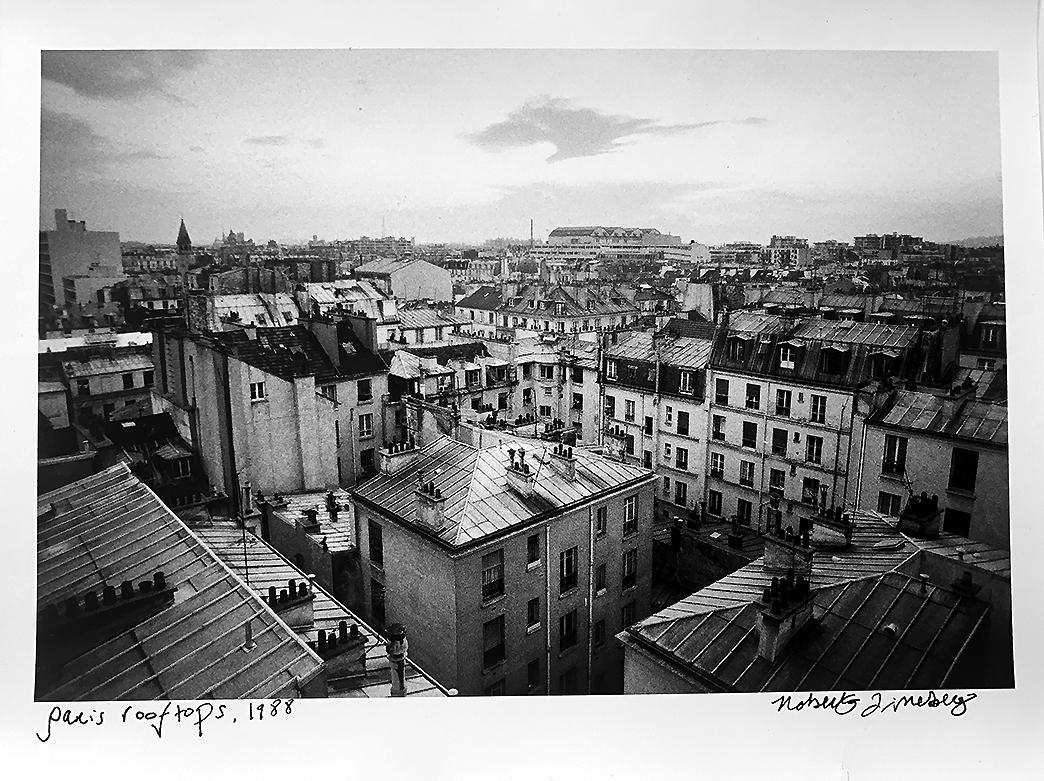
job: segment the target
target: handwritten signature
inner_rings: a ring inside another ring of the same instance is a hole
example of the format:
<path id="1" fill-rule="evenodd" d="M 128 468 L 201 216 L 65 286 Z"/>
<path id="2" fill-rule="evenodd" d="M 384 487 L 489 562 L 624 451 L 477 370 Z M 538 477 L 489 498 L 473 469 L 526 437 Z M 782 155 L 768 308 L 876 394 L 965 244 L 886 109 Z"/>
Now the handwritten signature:
<path id="1" fill-rule="evenodd" d="M 221 721 L 226 724 L 253 723 L 292 713 L 293 699 L 277 699 L 263 702 L 217 703 L 204 702 L 192 705 L 172 702 L 154 708 L 132 705 L 115 709 L 115 715 L 110 717 L 108 709 L 97 708 L 81 710 L 56 706 L 49 711 L 46 727 L 42 732 L 35 733 L 38 741 L 47 743 L 57 731 L 66 728 L 106 728 L 113 724 L 121 725 L 141 725 L 150 728 L 157 738 L 162 738 L 168 725 L 188 725 L 195 730 L 197 737 L 202 738 L 205 732 L 204 725 L 211 724 Z"/>
<path id="2" fill-rule="evenodd" d="M 969 703 L 978 696 L 973 692 L 962 694 L 943 693 L 937 696 L 933 690 L 925 694 L 910 694 L 887 697 L 878 691 L 868 694 L 868 703 L 864 705 L 864 699 L 853 693 L 843 692 L 839 695 L 815 694 L 801 695 L 785 694 L 777 697 L 770 702 L 777 708 L 777 712 L 793 712 L 805 710 L 828 710 L 842 717 L 857 712 L 859 717 L 865 718 L 878 714 L 897 713 L 901 710 L 915 708 L 946 709 L 952 717 L 961 717 L 967 713 Z"/>

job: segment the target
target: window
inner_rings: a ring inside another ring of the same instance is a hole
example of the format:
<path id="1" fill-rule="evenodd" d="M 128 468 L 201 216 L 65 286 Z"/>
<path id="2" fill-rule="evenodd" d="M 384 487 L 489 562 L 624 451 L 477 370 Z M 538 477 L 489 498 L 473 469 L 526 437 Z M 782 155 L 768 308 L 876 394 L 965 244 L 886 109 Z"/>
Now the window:
<path id="1" fill-rule="evenodd" d="M 606 377 L 609 379 L 617 379 L 617 362 L 614 360 L 608 360 L 606 370 Z"/>
<path id="2" fill-rule="evenodd" d="M 191 473 L 191 461 L 187 458 L 180 458 L 171 462 L 172 472 L 172 476 L 175 478 L 189 477 Z"/>
<path id="3" fill-rule="evenodd" d="M 622 589 L 625 590 L 632 587 L 636 584 L 637 574 L 637 549 L 632 549 L 624 552 L 622 559 Z"/>
<path id="4" fill-rule="evenodd" d="M 693 393 L 693 372 L 689 371 L 682 371 L 680 374 L 680 384 L 679 389 L 681 393 Z"/>
<path id="5" fill-rule="evenodd" d="M 689 431 L 689 413 L 684 411 L 679 411 L 677 419 L 677 433 L 680 435 L 688 435 Z"/>
<path id="6" fill-rule="evenodd" d="M 487 669 L 503 661 L 506 656 L 506 652 L 504 636 L 504 616 L 500 615 L 483 624 L 483 667 Z"/>
<path id="7" fill-rule="evenodd" d="M 975 488 L 977 474 L 978 452 L 960 448 L 953 448 L 951 460 L 949 483 L 949 489 L 973 492 Z"/>
<path id="8" fill-rule="evenodd" d="M 665 442 L 664 445 L 663 457 L 665 461 L 670 461 L 672 454 L 672 446 L 670 442 Z"/>
<path id="9" fill-rule="evenodd" d="M 526 363 L 522 365 L 522 375 L 523 379 L 530 379 L 531 375 L 532 363 Z"/>
<path id="10" fill-rule="evenodd" d="M 122 375 L 123 389 L 127 390 L 134 388 L 134 378 L 133 373 L 125 373 Z"/>
<path id="11" fill-rule="evenodd" d="M 527 689 L 532 690 L 538 687 L 540 683 L 540 659 L 536 658 L 528 662 L 527 667 Z"/>
<path id="12" fill-rule="evenodd" d="M 559 676 L 559 693 L 565 695 L 577 694 L 577 679 L 576 668 L 572 667 Z"/>
<path id="13" fill-rule="evenodd" d="M 359 415 L 359 436 L 362 438 L 373 436 L 373 413 L 367 413 Z"/>
<path id="14" fill-rule="evenodd" d="M 540 548 L 539 544 L 540 540 L 539 534 L 528 535 L 527 542 L 527 565 L 538 563 L 540 560 Z"/>
<path id="15" fill-rule="evenodd" d="M 669 427 L 673 425 L 673 407 L 668 404 L 665 408 L 665 425 Z"/>
<path id="16" fill-rule="evenodd" d="M 650 437 L 653 433 L 653 418 L 650 416 L 645 416 L 644 421 L 644 433 Z"/>
<path id="17" fill-rule="evenodd" d="M 950 508 L 946 508 L 943 521 L 943 531 L 957 535 L 967 537 L 970 531 L 971 514 Z"/>
<path id="18" fill-rule="evenodd" d="M 777 390 L 776 403 L 776 415 L 778 416 L 789 417 L 791 412 L 791 391 L 779 389 L 781 390 Z"/>
<path id="19" fill-rule="evenodd" d="M 583 393 L 573 393 L 572 398 L 572 408 L 575 410 L 583 410 Z"/>
<path id="20" fill-rule="evenodd" d="M 574 646 L 577 641 L 577 611 L 574 609 L 560 617 L 559 628 L 559 649 L 560 653 Z"/>
<path id="21" fill-rule="evenodd" d="M 552 417 L 552 407 L 549 405 L 539 405 L 538 409 L 538 413 L 540 417 Z"/>
<path id="22" fill-rule="evenodd" d="M 818 436 L 808 435 L 806 438 L 806 451 L 805 458 L 806 462 L 814 464 L 821 464 L 822 460 L 823 438 Z"/>
<path id="23" fill-rule="evenodd" d="M 574 546 L 560 553 L 560 594 L 564 594 L 572 589 L 576 588 L 578 576 L 577 570 L 578 556 L 578 547 Z"/>
<path id="24" fill-rule="evenodd" d="M 372 519 L 368 521 L 368 532 L 369 556 L 371 563 L 383 568 L 384 561 L 383 550 L 383 528 Z"/>
<path id="25" fill-rule="evenodd" d="M 687 485 L 684 481 L 678 480 L 675 483 L 675 503 L 682 506 L 686 506 L 687 500 Z"/>
<path id="26" fill-rule="evenodd" d="M 527 406 L 532 405 L 533 401 L 533 388 L 524 388 L 522 391 L 522 402 L 523 406 Z M 481 399 L 480 404 L 481 406 Z"/>
<path id="27" fill-rule="evenodd" d="M 663 480 L 662 496 L 666 499 L 670 493 L 671 484 L 670 477 L 664 475 Z"/>
<path id="28" fill-rule="evenodd" d="M 901 513 L 901 496 L 886 492 L 879 492 L 877 511 L 888 516 L 898 517 Z"/>
<path id="29" fill-rule="evenodd" d="M 783 345 L 780 349 L 780 368 L 785 369 L 795 369 L 796 351 L 794 347 L 787 345 Z"/>
<path id="30" fill-rule="evenodd" d="M 814 478 L 804 477 L 802 485 L 802 492 L 801 503 L 808 504 L 818 507 L 820 500 L 820 482 Z"/>
<path id="31" fill-rule="evenodd" d="M 368 448 L 362 450 L 360 453 L 360 467 L 362 472 L 367 475 L 374 473 L 375 467 L 374 448 Z"/>
<path id="32" fill-rule="evenodd" d="M 147 370 L 143 372 L 143 384 L 145 387 L 149 387 L 153 385 L 154 379 L 154 372 L 151 370 Z"/>
<path id="33" fill-rule="evenodd" d="M 740 467 L 739 484 L 748 487 L 753 487 L 754 483 L 754 472 L 755 466 L 754 462 L 740 460 Z"/>
<path id="34" fill-rule="evenodd" d="M 77 379 L 77 391 L 79 395 L 88 395 L 90 391 L 89 384 L 89 380 L 85 379 Z"/>
<path id="35" fill-rule="evenodd" d="M 652 452 L 646 449 L 643 453 L 643 466 L 648 469 L 652 469 Z"/>
<path id="36" fill-rule="evenodd" d="M 721 517 L 722 507 L 722 492 L 715 490 L 710 490 L 708 493 L 708 514 Z"/>
<path id="37" fill-rule="evenodd" d="M 594 628 L 593 644 L 597 647 L 604 645 L 606 641 L 606 627 L 604 619 L 596 622 Z"/>
<path id="38" fill-rule="evenodd" d="M 324 385 L 319 387 L 319 394 L 324 397 L 332 401 L 337 401 L 336 389 L 336 385 Z"/>
<path id="39" fill-rule="evenodd" d="M 633 455 L 635 451 L 634 448 L 635 436 L 628 434 L 625 439 L 625 450 L 627 454 Z"/>
<path id="40" fill-rule="evenodd" d="M 885 435 L 884 448 L 884 455 L 882 467 L 883 474 L 890 474 L 901 475 L 905 474 L 905 463 L 908 438 L 892 435 Z"/>
<path id="41" fill-rule="evenodd" d="M 625 536 L 637 532 L 637 495 L 626 498 L 624 504 L 624 517 L 623 532 Z"/>
<path id="42" fill-rule="evenodd" d="M 821 424 L 825 423 L 826 413 L 827 397 L 819 395 L 813 394 L 810 396 L 811 404 L 811 411 L 810 418 L 811 422 Z"/>
<path id="43" fill-rule="evenodd" d="M 757 424 L 753 422 L 745 421 L 742 426 L 742 447 L 757 448 Z"/>
<path id="44" fill-rule="evenodd" d="M 539 364 L 539 378 L 542 380 L 554 380 L 554 366 L 546 364 Z"/>
<path id="45" fill-rule="evenodd" d="M 605 591 L 607 587 L 606 582 L 606 564 L 603 563 L 596 566 L 595 575 L 595 593 L 601 593 Z"/>
<path id="46" fill-rule="evenodd" d="M 584 371 L 582 367 L 571 367 L 571 378 L 573 383 L 578 384 L 583 384 L 583 379 Z"/>
<path id="47" fill-rule="evenodd" d="M 605 399 L 605 416 L 608 418 L 615 418 L 615 397 L 606 394 Z"/>
<path id="48" fill-rule="evenodd" d="M 785 487 L 785 474 L 784 470 L 776 469 L 770 469 L 769 491 L 773 493 L 783 494 Z"/>
<path id="49" fill-rule="evenodd" d="M 250 384 L 250 395 L 251 401 L 258 401 L 266 398 L 266 394 L 265 381 L 253 383 Z"/>
<path id="50" fill-rule="evenodd" d="M 632 400 L 625 400 L 625 415 L 624 417 L 625 421 L 634 421 L 635 417 L 635 402 Z"/>
<path id="51" fill-rule="evenodd" d="M 687 448 L 678 447 L 674 450 L 676 455 L 675 466 L 680 470 L 687 470 L 688 466 L 688 452 Z"/>
<path id="52" fill-rule="evenodd" d="M 622 607 L 621 614 L 622 623 L 624 627 L 628 627 L 635 623 L 637 619 L 637 611 L 636 604 L 633 600 Z"/>
<path id="53" fill-rule="evenodd" d="M 596 509 L 596 535 L 600 536 L 606 534 L 607 530 L 607 508 L 603 506 Z"/>
<path id="54" fill-rule="evenodd" d="M 712 418 L 712 440 L 725 441 L 725 416 L 715 415 Z"/>
<path id="55" fill-rule="evenodd" d="M 729 401 L 729 380 L 720 378 L 716 380 L 715 387 L 715 403 L 719 405 L 728 405 Z"/>
<path id="56" fill-rule="evenodd" d="M 503 550 L 499 549 L 482 556 L 482 598 L 483 602 L 494 599 L 504 594 L 504 581 Z"/>
<path id="57" fill-rule="evenodd" d="M 746 386 L 746 408 L 754 410 L 759 410 L 760 408 L 761 386 L 757 384 L 752 384 L 748 383 Z"/>
<path id="58" fill-rule="evenodd" d="M 498 394 L 498 409 L 503 410 L 507 409 L 508 405 L 508 395 L 505 391 Z"/>
<path id="59" fill-rule="evenodd" d="M 711 461 L 710 473 L 712 477 L 721 479 L 724 475 L 724 455 L 720 453 L 711 453 L 710 463 Z"/>
<path id="60" fill-rule="evenodd" d="M 737 514 L 738 522 L 744 525 L 750 525 L 752 517 L 753 506 L 751 501 L 741 498 L 737 500 Z"/>
<path id="61" fill-rule="evenodd" d="M 727 353 L 730 360 L 742 361 L 744 358 L 744 341 L 736 337 L 732 337 L 728 340 L 727 347 Z"/>
<path id="62" fill-rule="evenodd" d="M 526 625 L 528 630 L 532 630 L 540 626 L 540 604 L 538 596 L 527 601 L 527 612 Z"/>
<path id="63" fill-rule="evenodd" d="M 359 402 L 364 402 L 372 400 L 372 381 L 369 379 L 364 379 L 357 382 L 357 396 Z"/>
<path id="64" fill-rule="evenodd" d="M 772 451 L 773 455 L 786 456 L 787 452 L 788 434 L 787 430 L 783 429 L 774 428 L 772 438 Z"/>

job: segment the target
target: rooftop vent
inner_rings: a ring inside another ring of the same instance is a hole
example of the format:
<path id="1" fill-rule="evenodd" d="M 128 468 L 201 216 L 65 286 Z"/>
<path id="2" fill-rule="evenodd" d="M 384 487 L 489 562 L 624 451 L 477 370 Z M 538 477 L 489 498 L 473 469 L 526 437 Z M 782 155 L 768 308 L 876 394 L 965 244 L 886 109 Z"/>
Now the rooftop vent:
<path id="1" fill-rule="evenodd" d="M 442 495 L 441 489 L 436 487 L 434 481 L 423 482 L 423 472 L 419 472 L 418 477 L 420 478 L 418 488 L 414 491 L 416 498 L 416 520 L 428 527 L 436 531 L 442 528 L 445 518 L 445 499 Z"/>
<path id="2" fill-rule="evenodd" d="M 784 577 L 773 577 L 770 587 L 765 588 L 762 599 L 762 606 L 757 623 L 759 641 L 758 654 L 772 664 L 776 661 L 792 638 L 806 626 L 813 616 L 810 583 L 804 576 L 795 576 L 794 570 L 789 570 Z"/>
<path id="3" fill-rule="evenodd" d="M 916 537 L 932 539 L 939 536 L 942 511 L 939 507 L 937 494 L 929 498 L 926 492 L 922 492 L 919 497 L 915 495 L 910 498 L 899 519 L 898 526 L 899 531 Z"/>
<path id="4" fill-rule="evenodd" d="M 559 443 L 551 450 L 551 465 L 555 472 L 566 480 L 571 482 L 576 479 L 576 468 L 577 460 L 573 453 L 573 448 Z"/>

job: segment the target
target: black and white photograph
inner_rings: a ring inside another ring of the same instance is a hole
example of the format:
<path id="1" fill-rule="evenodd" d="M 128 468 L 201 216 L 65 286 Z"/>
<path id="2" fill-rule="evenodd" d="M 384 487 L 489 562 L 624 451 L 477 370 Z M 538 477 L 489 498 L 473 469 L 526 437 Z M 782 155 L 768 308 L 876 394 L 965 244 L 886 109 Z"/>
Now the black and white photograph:
<path id="1" fill-rule="evenodd" d="M 326 703 L 322 720 L 370 721 L 390 738 L 397 709 L 422 709 L 445 736 L 508 716 L 536 745 L 541 722 L 625 718 L 629 708 L 700 708 L 701 725 L 717 707 L 750 709 L 807 745 L 809 718 L 878 720 L 956 730 L 965 714 L 1022 691 L 1027 659 L 1014 627 L 1035 624 L 1035 596 L 1011 585 L 1037 568 L 1025 530 L 1035 526 L 1032 463 L 1009 455 L 1009 429 L 1029 454 L 1041 425 L 1026 417 L 1036 373 L 1027 324 L 1040 304 L 1040 192 L 1016 190 L 1012 167 L 1040 178 L 1040 156 L 1015 163 L 1005 104 L 1013 59 L 994 45 L 808 44 L 685 44 L 542 42 L 335 44 L 317 33 L 314 42 L 132 38 L 71 46 L 61 37 L 38 49 L 38 224 L 17 227 L 39 246 L 36 371 L 36 464 L 35 561 L 23 561 L 35 616 L 20 633 L 39 743 L 129 720 L 191 737 L 256 720 L 255 747 L 290 729 L 313 700 L 411 699 L 428 704 Z M 428 777 L 467 777 L 478 769 L 441 763 Z M 863 778 L 844 763 L 823 777 Z M 507 774 L 562 778 L 559 768 Z"/>

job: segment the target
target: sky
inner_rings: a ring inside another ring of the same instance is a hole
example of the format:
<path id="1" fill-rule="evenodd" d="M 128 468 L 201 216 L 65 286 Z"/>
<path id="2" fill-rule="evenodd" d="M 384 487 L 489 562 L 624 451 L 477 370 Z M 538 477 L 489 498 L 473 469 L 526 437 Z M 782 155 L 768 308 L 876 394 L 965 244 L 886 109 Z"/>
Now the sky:
<path id="1" fill-rule="evenodd" d="M 56 207 L 95 229 L 120 231 L 121 239 L 173 243 L 182 216 L 198 246 L 234 229 L 260 242 L 398 235 L 424 242 L 475 242 L 494 237 L 528 237 L 531 218 L 538 241 L 559 225 L 649 226 L 707 244 L 749 240 L 767 243 L 772 234 L 792 234 L 817 240 L 896 231 L 942 241 L 1002 233 L 997 55 L 986 52 L 831 52 L 635 50 L 371 50 L 247 51 L 52 51 L 42 55 L 41 228 L 51 228 Z"/>

